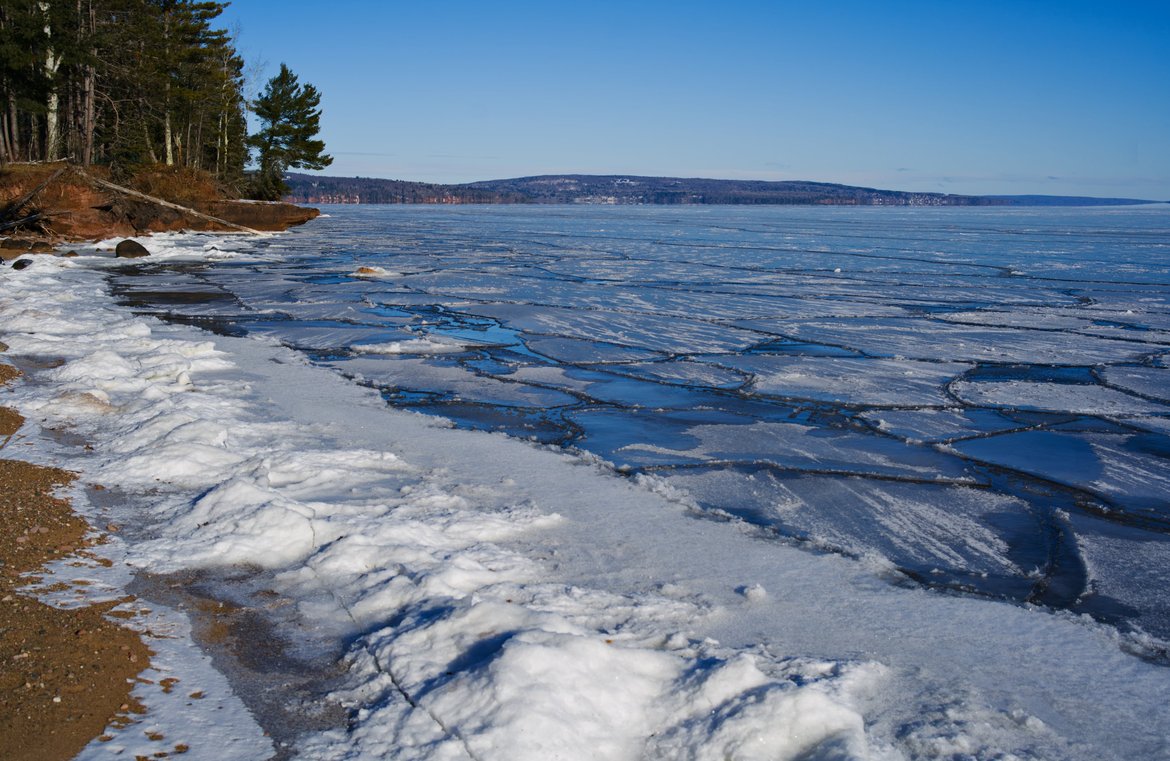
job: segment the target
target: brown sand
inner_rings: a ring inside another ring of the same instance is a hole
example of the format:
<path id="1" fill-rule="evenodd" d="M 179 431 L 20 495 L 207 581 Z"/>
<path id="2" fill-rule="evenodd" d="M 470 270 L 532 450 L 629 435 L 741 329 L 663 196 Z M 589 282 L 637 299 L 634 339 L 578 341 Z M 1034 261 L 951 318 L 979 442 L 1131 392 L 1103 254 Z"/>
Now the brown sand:
<path id="1" fill-rule="evenodd" d="M 8 761 L 58 761 L 71 758 L 109 725 L 130 722 L 129 713 L 143 710 L 129 695 L 135 679 L 149 663 L 150 652 L 136 633 L 118 625 L 105 616 L 117 601 L 64 611 L 42 603 L 20 591 L 29 580 L 21 576 L 38 571 L 46 562 L 68 556 L 93 543 L 85 539 L 90 527 L 73 512 L 67 501 L 53 496 L 53 492 L 75 480 L 71 472 L 0 458 L 0 652 L 0 752 Z M 14 411 L 0 408 L 0 450 L 24 421 Z M 6 383 L 20 373 L 0 362 L 0 383 Z"/>
<path id="2" fill-rule="evenodd" d="M 19 376 L 20 372 L 10 365 L 4 364 L 0 364 L 0 385 L 5 385 Z M 0 351 L 7 351 L 8 346 L 0 342 Z"/>
<path id="3" fill-rule="evenodd" d="M 19 414 L 8 408 L 0 407 L 0 435 L 5 441 L 0 443 L 0 445 L 6 443 L 7 438 L 13 435 L 23 425 L 23 420 Z"/>

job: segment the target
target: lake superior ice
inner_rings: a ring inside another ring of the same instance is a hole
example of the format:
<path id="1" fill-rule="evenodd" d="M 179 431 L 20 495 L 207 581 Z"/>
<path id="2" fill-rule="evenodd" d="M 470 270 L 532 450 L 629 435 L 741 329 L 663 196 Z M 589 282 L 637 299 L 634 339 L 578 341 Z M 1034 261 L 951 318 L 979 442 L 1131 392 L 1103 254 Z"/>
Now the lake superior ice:
<path id="1" fill-rule="evenodd" d="M 225 338 L 133 314 L 110 297 L 101 270 L 113 260 L 37 258 L 30 267 L 0 275 L 0 336 L 29 376 L 5 397 L 31 421 L 21 448 L 126 494 L 125 504 L 98 509 L 76 488 L 78 509 L 131 526 L 117 546 L 113 569 L 92 568 L 93 580 L 124 584 L 126 567 L 161 573 L 237 567 L 270 573 L 274 594 L 295 606 L 298 626 L 345 648 L 346 678 L 331 696 L 351 711 L 348 724 L 299 736 L 288 753 L 305 759 L 874 759 L 1152 759 L 1170 756 L 1170 669 L 1129 654 L 1138 644 L 1084 617 L 889 583 L 897 574 L 881 556 L 818 554 L 776 542 L 764 531 L 732 518 L 705 520 L 682 485 L 651 476 L 623 479 L 602 462 L 497 435 L 451 429 L 438 420 L 387 408 L 377 391 L 359 386 L 266 337 Z M 204 658 L 159 658 L 155 668 L 222 693 L 225 743 L 188 719 L 184 707 L 139 684 L 150 727 L 190 746 L 190 759 L 252 759 L 269 744 Z M 771 442 L 775 459 L 830 458 L 852 438 L 813 439 L 800 424 L 699 425 L 697 458 Z M 954 476 L 955 514 L 907 499 L 922 532 L 1001 506 L 966 489 L 944 459 L 888 463 L 875 453 L 873 468 L 929 478 Z M 142 725 L 132 725 L 85 749 L 85 758 L 106 758 L 141 746 Z M 177 257 L 229 251 L 232 241 L 194 236 L 162 240 Z M 962 553 L 997 558 L 996 536 L 973 530 Z M 873 396 L 880 390 L 846 383 L 826 380 L 828 392 Z M 696 338 L 715 347 L 739 340 L 710 330 Z M 601 336 L 617 340 L 646 325 L 610 326 Z M 1124 349 L 1100 338 L 1092 349 L 1109 357 Z M 87 447 L 50 433 L 61 429 L 79 433 Z M 461 384 L 459 376 L 436 370 L 435 383 Z M 655 351 L 672 349 L 666 338 L 642 341 Z M 565 316 L 568 333 L 595 328 Z M 1089 440 L 1094 448 L 1113 445 L 1103 434 Z M 876 527 L 896 539 L 900 528 Z M 165 636 L 186 637 L 176 625 Z"/>

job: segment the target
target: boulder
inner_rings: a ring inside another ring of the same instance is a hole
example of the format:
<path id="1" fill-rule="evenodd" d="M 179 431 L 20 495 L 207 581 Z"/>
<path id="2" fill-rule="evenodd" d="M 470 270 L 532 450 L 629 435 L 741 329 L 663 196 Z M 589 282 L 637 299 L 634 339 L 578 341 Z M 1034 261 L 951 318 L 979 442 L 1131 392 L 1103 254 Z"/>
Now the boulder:
<path id="1" fill-rule="evenodd" d="M 134 240 L 126 239 L 118 243 L 115 249 L 115 256 L 119 258 L 137 258 L 149 256 L 150 252 L 143 246 Z"/>
<path id="2" fill-rule="evenodd" d="M 53 253 L 56 248 L 52 245 L 43 241 L 36 241 L 31 244 L 28 250 L 29 253 L 39 254 L 48 253 Z"/>
<path id="3" fill-rule="evenodd" d="M 27 267 L 32 264 L 32 259 L 23 258 L 15 261 L 11 265 L 14 270 L 21 270 Z"/>

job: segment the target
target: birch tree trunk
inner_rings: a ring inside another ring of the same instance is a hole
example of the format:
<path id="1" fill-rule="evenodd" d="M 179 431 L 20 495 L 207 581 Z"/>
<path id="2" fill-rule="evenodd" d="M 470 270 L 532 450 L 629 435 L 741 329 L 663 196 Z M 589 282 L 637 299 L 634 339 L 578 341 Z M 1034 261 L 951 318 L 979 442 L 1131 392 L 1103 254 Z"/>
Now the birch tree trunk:
<path id="1" fill-rule="evenodd" d="M 96 68 L 92 62 L 85 65 L 82 78 L 81 131 L 80 141 L 81 151 L 81 162 L 84 167 L 93 164 L 94 135 L 96 128 Z M 97 55 L 93 41 L 96 34 L 96 18 L 92 0 L 88 4 L 88 13 L 83 14 L 81 0 L 78 0 L 78 16 L 86 26 L 89 39 L 91 62 Z"/>
<path id="2" fill-rule="evenodd" d="M 172 133 L 171 118 L 169 102 L 169 95 L 164 101 L 164 132 L 165 154 L 165 164 L 168 166 L 174 166 L 174 154 L 172 146 Z M 169 92 L 169 84 L 167 89 Z"/>
<path id="3" fill-rule="evenodd" d="M 49 89 L 46 104 L 45 157 L 46 161 L 55 161 L 59 158 L 58 149 L 60 141 L 60 133 L 59 100 L 56 81 L 56 76 L 60 63 L 60 57 L 56 54 L 52 44 L 52 29 L 50 21 L 50 4 L 43 0 L 38 5 L 45 18 L 44 32 L 47 40 L 44 72 L 49 83 Z"/>

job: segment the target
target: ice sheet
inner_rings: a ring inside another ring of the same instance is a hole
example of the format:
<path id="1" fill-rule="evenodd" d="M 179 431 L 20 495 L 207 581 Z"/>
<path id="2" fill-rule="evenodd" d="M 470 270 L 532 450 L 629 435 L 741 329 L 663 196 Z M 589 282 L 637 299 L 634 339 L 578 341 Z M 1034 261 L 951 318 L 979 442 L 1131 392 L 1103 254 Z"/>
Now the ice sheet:
<path id="1" fill-rule="evenodd" d="M 952 402 L 945 392 L 946 384 L 972 366 L 962 363 L 822 357 L 788 357 L 754 354 L 714 360 L 718 365 L 753 374 L 752 393 L 872 406 L 941 406 Z"/>
<path id="2" fill-rule="evenodd" d="M 1147 210 L 950 211 L 721 209 L 687 210 L 433 210 L 425 212 L 344 209 L 329 217 L 321 234 L 306 228 L 258 244 L 247 258 L 150 277 L 161 309 L 174 316 L 186 307 L 168 293 L 236 293 L 249 309 L 291 317 L 279 323 L 228 315 L 227 332 L 271 331 L 342 369 L 360 344 L 384 345 L 391 359 L 410 347 L 434 359 L 402 365 L 382 387 L 392 403 L 444 416 L 458 426 L 577 446 L 633 472 L 711 464 L 710 455 L 697 455 L 694 425 L 801 424 L 827 439 L 844 435 L 849 443 L 830 473 L 892 476 L 872 463 L 924 456 L 930 446 L 1015 431 L 1127 435 L 1143 430 L 1164 436 L 1163 408 L 1154 373 L 1167 349 L 1163 219 Z M 1001 497 L 1022 499 L 1041 515 L 1098 504 L 1103 494 L 1068 478 L 1055 482 L 1002 460 L 954 466 Z M 825 473 L 822 458 L 778 455 L 761 436 L 718 461 L 733 474 L 760 463 L 792 473 Z M 1051 605 L 1077 600 L 1072 578 L 1064 592 L 1041 597 Z M 865 531 L 849 532 L 849 546 L 866 547 Z M 974 589 L 993 594 L 1004 587 L 975 579 Z M 322 319 L 350 323 L 331 336 Z M 826 544 L 838 545 L 840 536 L 821 525 Z M 381 326 L 391 332 L 345 340 Z M 133 278 L 121 278 L 118 286 L 134 292 Z M 1081 566 L 1074 551 L 1059 563 Z M 468 351 L 435 355 L 449 344 Z M 395 275 L 364 278 L 362 269 Z M 556 406 L 539 406 L 551 391 Z"/>
<path id="3" fill-rule="evenodd" d="M 267 341 L 215 337 L 129 314 L 113 304 L 99 275 L 69 261 L 45 260 L 4 276 L 0 315 L 14 356 L 61 356 L 66 364 L 37 372 L 12 398 L 35 424 L 72 427 L 90 439 L 93 452 L 74 452 L 71 466 L 133 495 L 141 531 L 127 551 L 133 564 L 179 569 L 246 563 L 269 568 L 276 595 L 296 607 L 296 625 L 332 636 L 347 649 L 348 682 L 336 694 L 353 709 L 351 726 L 300 738 L 297 751 L 311 758 L 548 758 L 722 757 L 747 753 L 762 738 L 771 758 L 932 758 L 960 752 L 976 758 L 1154 758 L 1165 752 L 1166 669 L 1128 654 L 1159 646 L 1075 616 L 890 584 L 899 555 L 953 574 L 1027 576 L 1031 540 L 1021 541 L 1025 517 L 1059 529 L 1060 514 L 1005 488 L 1014 479 L 1034 488 L 1048 479 L 1097 493 L 1150 522 L 1165 491 L 1161 437 L 1107 432 L 1109 423 L 1070 415 L 1009 413 L 1027 432 L 955 442 L 954 450 L 994 468 L 881 435 L 832 407 L 768 408 L 719 388 L 707 391 L 699 408 L 579 408 L 572 416 L 612 460 L 659 474 L 624 480 L 588 457 L 536 448 L 499 435 L 474 434 L 385 409 L 380 396 Z M 627 314 L 608 325 L 553 313 L 557 345 L 586 356 L 605 356 L 615 344 L 589 344 L 597 336 L 741 352 L 738 339 L 716 349 L 716 333 L 667 335 L 671 320 Z M 403 381 L 439 389 L 534 389 L 473 373 L 457 358 L 370 358 L 337 361 L 338 369 L 400 366 Z M 730 493 L 858 556 L 810 553 L 776 539 L 765 527 L 701 505 L 694 494 L 723 499 Z M 1125 546 L 1089 538 L 1081 546 L 1102 596 L 1133 606 L 1159 606 L 1161 597 L 1126 590 Z M 603 383 L 572 368 L 550 373 L 508 347 L 494 359 L 532 380 L 572 379 L 622 391 L 609 397 L 625 405 L 639 386 Z M 469 266 L 517 266 L 507 243 L 473 246 L 455 235 L 442 243 Z M 459 230 L 460 218 L 425 213 L 406 217 L 400 247 Z M 698 470 L 729 462 L 787 475 L 751 497 L 727 469 L 704 481 Z M 295 293 L 283 289 L 272 305 L 337 284 L 363 309 L 370 304 L 346 279 L 351 262 Z M 835 257 L 842 264 L 879 253 L 862 229 Z M 1087 278 L 1091 270 L 1058 258 L 1029 266 Z M 715 263 L 733 268 L 744 250 L 714 248 Z M 915 265 L 902 259 L 881 274 L 906 278 Z M 556 221 L 571 231 L 598 219 L 569 215 Z M 653 210 L 648 218 L 672 230 L 681 218 Z M 368 225 L 374 212 L 359 211 L 338 223 Z M 492 314 L 509 330 L 523 329 L 508 313 Z M 1135 541 L 1116 521 L 1110 541 Z M 778 249 L 790 229 L 768 225 Z M 1052 461 L 1027 455 L 1055 445 Z M 1153 544 L 1137 557 L 1162 562 Z M 1065 334 L 1060 352 L 1084 338 Z M 773 284 L 803 282 L 781 272 Z M 937 278 L 955 265 L 927 268 Z M 659 251 L 642 241 L 641 256 Z"/>
<path id="4" fill-rule="evenodd" d="M 1112 386 L 1129 392 L 1139 394 L 1145 397 L 1170 403 L 1170 369 L 1159 367 L 1130 367 L 1120 366 L 1107 368 L 1102 374 L 1105 381 Z"/>
<path id="5" fill-rule="evenodd" d="M 965 455 L 1082 488 L 1106 501 L 1105 512 L 1118 509 L 1122 520 L 1152 521 L 1156 525 L 1165 525 L 1170 519 L 1170 505 L 1165 498 L 1170 492 L 1170 470 L 1166 465 L 1168 453 L 1162 445 L 1162 439 L 1152 434 L 1120 435 L 1039 431 L 1027 431 L 958 442 L 949 446 Z"/>
<path id="6" fill-rule="evenodd" d="M 1093 385 L 1015 381 L 983 382 L 958 381 L 950 385 L 950 389 L 958 398 L 973 405 L 1019 409 L 1058 411 L 1109 417 L 1158 414 L 1170 414 L 1170 406 L 1136 396 L 1127 392 Z"/>
<path id="7" fill-rule="evenodd" d="M 801 340 L 847 347 L 875 356 L 948 361 L 1087 365 L 1136 360 L 1148 353 L 1149 348 L 1140 344 L 1079 335 L 1074 341 L 1066 333 L 957 325 L 937 320 L 879 318 L 865 321 L 807 321 L 780 324 L 754 320 L 738 321 L 736 325 L 743 328 L 776 332 Z"/>

